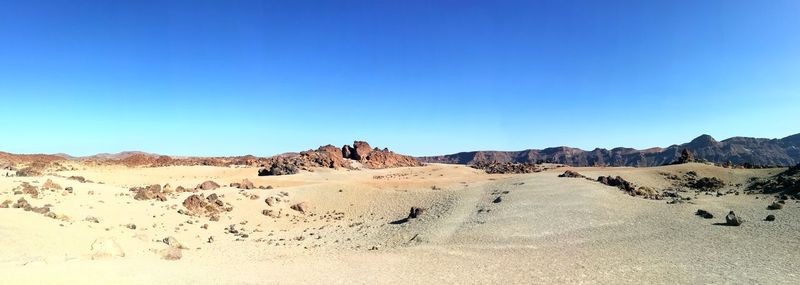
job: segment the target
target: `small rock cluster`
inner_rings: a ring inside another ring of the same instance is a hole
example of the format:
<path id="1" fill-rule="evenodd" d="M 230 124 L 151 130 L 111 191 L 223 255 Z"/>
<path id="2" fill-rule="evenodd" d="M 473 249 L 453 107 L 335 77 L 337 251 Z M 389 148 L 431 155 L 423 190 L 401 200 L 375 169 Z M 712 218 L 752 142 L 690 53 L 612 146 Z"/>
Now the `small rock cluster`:
<path id="1" fill-rule="evenodd" d="M 780 193 L 784 195 L 791 196 L 796 199 L 800 199 L 800 163 L 775 176 L 767 178 L 757 179 L 753 179 L 748 187 L 748 191 L 759 193 L 765 193 L 769 194 L 776 193 Z"/>
<path id="2" fill-rule="evenodd" d="M 187 211 L 179 210 L 179 213 L 194 216 L 208 217 L 213 221 L 219 220 L 219 215 L 224 212 L 229 212 L 233 210 L 233 208 L 222 201 L 216 194 L 212 194 L 206 197 L 202 194 L 198 195 L 194 194 L 185 199 L 182 204 L 186 209 Z"/>
<path id="3" fill-rule="evenodd" d="M 494 162 L 489 162 L 479 161 L 469 166 L 476 169 L 484 170 L 487 174 L 516 174 L 535 173 L 540 172 L 546 169 L 543 165 L 530 163 L 518 163 L 508 162 L 504 163 Z"/>
<path id="4" fill-rule="evenodd" d="M 714 177 L 702 177 L 698 178 L 696 173 L 692 171 L 688 171 L 685 176 L 686 181 L 685 183 L 685 187 L 699 191 L 703 192 L 716 191 L 724 187 L 725 183 L 721 179 Z"/>
<path id="5" fill-rule="evenodd" d="M 569 170 L 568 170 L 564 172 L 565 173 L 559 175 L 559 177 L 566 178 L 587 178 L 587 177 L 575 171 Z"/>
<path id="6" fill-rule="evenodd" d="M 161 185 L 157 184 L 154 184 L 149 186 L 143 187 L 133 187 L 128 190 L 135 193 L 134 198 L 136 200 L 157 200 L 162 202 L 167 200 L 166 194 L 163 190 Z"/>
<path id="7" fill-rule="evenodd" d="M 597 180 L 599 183 L 610 186 L 616 187 L 623 191 L 632 196 L 641 196 L 648 199 L 660 200 L 662 198 L 660 194 L 655 190 L 651 188 L 647 187 L 638 187 L 634 184 L 626 180 L 619 176 L 614 177 L 610 176 L 600 176 Z"/>
<path id="8" fill-rule="evenodd" d="M 248 190 L 251 189 L 256 189 L 254 183 L 247 179 L 244 179 L 240 182 L 230 183 L 229 187 L 235 188 Z"/>

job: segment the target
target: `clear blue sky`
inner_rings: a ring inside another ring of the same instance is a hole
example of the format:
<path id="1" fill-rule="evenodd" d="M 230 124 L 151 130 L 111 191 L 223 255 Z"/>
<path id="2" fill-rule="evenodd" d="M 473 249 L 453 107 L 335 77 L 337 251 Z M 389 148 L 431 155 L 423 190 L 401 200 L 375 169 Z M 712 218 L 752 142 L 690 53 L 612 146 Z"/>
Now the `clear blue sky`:
<path id="1" fill-rule="evenodd" d="M 312 148 L 329 143 L 340 145 L 359 139 L 406 154 L 427 155 L 482 149 L 514 150 L 564 145 L 584 148 L 624 146 L 642 148 L 685 142 L 705 132 L 719 139 L 733 136 L 780 137 L 800 132 L 800 1 L 562 1 L 295 1 L 158 1 L 0 0 L 0 150 L 22 153 L 69 153 L 74 155 L 139 150 L 175 155 L 266 155 Z"/>

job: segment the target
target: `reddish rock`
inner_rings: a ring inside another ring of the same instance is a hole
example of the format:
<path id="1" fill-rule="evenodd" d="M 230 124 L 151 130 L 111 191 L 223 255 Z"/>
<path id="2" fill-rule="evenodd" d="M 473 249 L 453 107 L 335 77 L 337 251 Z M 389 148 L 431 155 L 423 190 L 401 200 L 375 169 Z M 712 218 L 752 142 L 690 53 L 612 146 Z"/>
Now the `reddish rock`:
<path id="1" fill-rule="evenodd" d="M 198 185 L 196 188 L 200 190 L 214 190 L 220 187 L 220 185 L 213 181 L 209 181 L 206 181 Z"/>
<path id="2" fill-rule="evenodd" d="M 302 202 L 291 206 L 291 209 L 305 214 L 306 213 L 309 211 L 310 207 L 306 202 Z"/>
<path id="3" fill-rule="evenodd" d="M 372 152 L 372 149 L 368 143 L 363 141 L 354 141 L 353 146 L 353 150 L 349 158 L 359 161 L 361 161 L 366 160 L 368 155 Z"/>

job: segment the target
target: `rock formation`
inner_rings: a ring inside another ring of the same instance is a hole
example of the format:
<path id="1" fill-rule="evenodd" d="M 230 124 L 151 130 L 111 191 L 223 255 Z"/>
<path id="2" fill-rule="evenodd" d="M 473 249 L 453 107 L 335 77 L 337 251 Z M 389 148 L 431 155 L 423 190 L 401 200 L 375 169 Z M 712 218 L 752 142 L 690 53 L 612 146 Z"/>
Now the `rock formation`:
<path id="1" fill-rule="evenodd" d="M 684 150 L 692 155 L 691 159 L 706 161 L 714 163 L 738 165 L 747 167 L 764 166 L 792 166 L 800 163 L 800 133 L 780 139 L 772 139 L 737 137 L 730 138 L 722 141 L 717 141 L 710 136 L 704 134 L 688 143 L 661 148 L 653 148 L 641 150 L 620 147 L 608 150 L 600 148 L 589 151 L 566 147 L 558 147 L 542 149 L 531 149 L 520 151 L 479 151 L 465 152 L 448 155 L 417 158 L 422 162 L 430 163 L 473 164 L 480 162 L 499 162 L 534 163 L 549 162 L 574 166 L 629 166 L 640 167 L 670 164 L 679 160 Z"/>
<path id="2" fill-rule="evenodd" d="M 368 143 L 360 141 L 356 141 L 352 146 L 345 145 L 340 149 L 330 145 L 323 146 L 315 150 L 305 151 L 295 155 L 286 155 L 276 156 L 268 159 L 260 165 L 264 168 L 259 170 L 259 176 L 287 175 L 298 173 L 301 170 L 311 170 L 316 167 L 339 169 L 340 168 L 355 169 L 351 161 L 356 161 L 365 167 L 375 169 L 399 167 L 419 166 L 422 164 L 412 157 L 397 154 L 386 149 L 371 149 Z"/>

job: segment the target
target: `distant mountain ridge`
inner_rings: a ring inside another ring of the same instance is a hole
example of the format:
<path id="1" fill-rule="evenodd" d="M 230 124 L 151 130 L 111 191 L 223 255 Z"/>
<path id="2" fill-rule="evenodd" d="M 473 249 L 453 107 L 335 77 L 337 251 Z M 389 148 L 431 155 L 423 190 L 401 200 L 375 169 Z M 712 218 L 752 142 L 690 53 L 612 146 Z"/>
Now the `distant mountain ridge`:
<path id="1" fill-rule="evenodd" d="M 682 150 L 687 149 L 693 153 L 695 158 L 717 163 L 730 163 L 738 165 L 748 164 L 759 166 L 793 166 L 800 163 L 800 133 L 780 139 L 753 138 L 747 137 L 733 137 L 719 142 L 709 135 L 704 134 L 694 139 L 690 142 L 665 148 L 653 148 L 642 150 L 618 147 L 610 150 L 599 148 L 589 151 L 576 148 L 564 147 L 557 147 L 541 149 L 531 149 L 519 151 L 471 151 L 439 156 L 416 157 L 422 162 L 430 163 L 471 164 L 478 162 L 516 162 L 521 163 L 550 162 L 576 166 L 630 166 L 641 167 L 662 165 L 672 163 L 679 157 Z"/>

